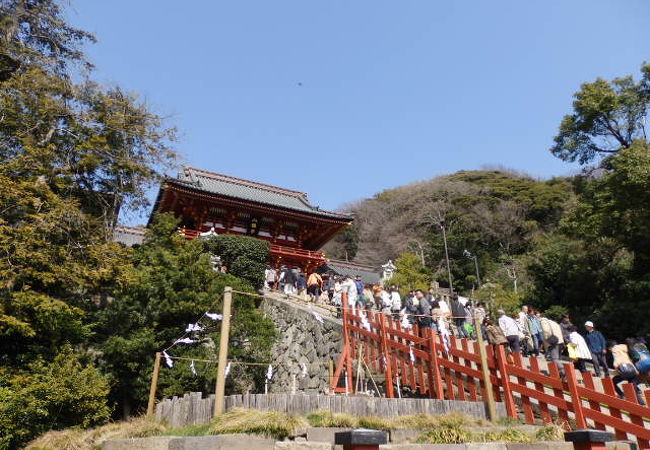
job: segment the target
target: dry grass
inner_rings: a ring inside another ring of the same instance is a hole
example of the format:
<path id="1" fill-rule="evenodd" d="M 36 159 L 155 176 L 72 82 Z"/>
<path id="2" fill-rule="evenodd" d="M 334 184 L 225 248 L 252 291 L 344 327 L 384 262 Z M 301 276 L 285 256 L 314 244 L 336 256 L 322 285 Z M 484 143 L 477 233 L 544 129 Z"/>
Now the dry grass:
<path id="1" fill-rule="evenodd" d="M 279 439 L 283 439 L 289 436 L 293 436 L 304 433 L 306 428 L 309 424 L 307 420 L 301 416 L 273 411 L 262 411 L 250 409 L 235 409 L 216 418 L 211 424 L 209 431 L 210 434 L 226 434 L 237 433 L 256 434 Z"/>
<path id="2" fill-rule="evenodd" d="M 553 424 L 547 424 L 542 428 L 538 430 L 536 434 L 536 438 L 541 441 L 564 441 L 564 433 L 566 429 L 564 425 L 557 423 Z"/>
<path id="3" fill-rule="evenodd" d="M 357 418 L 347 414 L 341 413 L 333 413 L 328 410 L 319 410 L 308 414 L 306 418 L 311 426 L 316 427 L 334 427 L 351 428 L 356 427 L 358 422 Z"/>
<path id="4" fill-rule="evenodd" d="M 167 431 L 167 427 L 163 424 L 158 422 L 153 419 L 143 418 L 138 418 L 128 421 L 111 423 L 95 428 L 85 430 L 73 428 L 59 431 L 51 431 L 41 436 L 27 445 L 26 449 L 53 450 L 90 450 L 99 448 L 102 442 L 109 439 L 132 438 L 157 436 L 163 434 Z"/>

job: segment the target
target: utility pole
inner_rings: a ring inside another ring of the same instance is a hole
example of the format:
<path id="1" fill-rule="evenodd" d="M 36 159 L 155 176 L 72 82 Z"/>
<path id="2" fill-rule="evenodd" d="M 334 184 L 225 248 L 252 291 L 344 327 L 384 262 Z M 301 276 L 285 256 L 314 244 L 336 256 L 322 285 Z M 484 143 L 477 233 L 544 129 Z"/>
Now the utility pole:
<path id="1" fill-rule="evenodd" d="M 216 383 L 214 413 L 215 417 L 223 414 L 224 410 L 225 375 L 225 370 L 227 363 L 228 350 L 229 340 L 230 322 L 232 299 L 232 287 L 225 287 L 223 299 L 223 316 L 221 330 Z"/>
<path id="2" fill-rule="evenodd" d="M 444 220 L 440 220 L 439 224 L 442 231 L 445 253 L 446 264 L 448 273 L 449 288 L 450 292 L 450 297 L 453 297 L 453 292 L 452 277 L 450 269 L 450 265 L 448 253 L 448 247 L 447 242 L 445 225 Z"/>

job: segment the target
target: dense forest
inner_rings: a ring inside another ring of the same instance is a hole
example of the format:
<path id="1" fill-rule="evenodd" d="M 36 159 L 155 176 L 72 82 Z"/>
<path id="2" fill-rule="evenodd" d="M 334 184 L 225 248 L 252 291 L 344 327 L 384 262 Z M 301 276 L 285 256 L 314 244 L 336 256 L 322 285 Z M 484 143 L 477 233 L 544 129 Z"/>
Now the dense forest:
<path id="1" fill-rule="evenodd" d="M 541 180 L 505 169 L 463 171 L 384 191 L 371 198 L 347 205 L 345 209 L 356 217 L 354 223 L 325 248 L 331 257 L 378 266 L 392 258 L 402 273 L 393 280 L 407 287 L 427 287 L 433 279 L 446 288 L 450 283 L 445 259 L 444 236 L 447 241 L 453 290 L 513 311 L 525 303 L 557 315 L 568 311 L 577 323 L 592 319 L 612 338 L 650 334 L 650 326 L 641 313 L 650 309 L 650 147 L 646 138 L 645 120 L 650 103 L 650 65 L 644 65 L 639 82 L 630 77 L 584 83 L 575 95 L 574 111 L 562 120 L 550 152 L 566 161 L 579 161 L 585 168 L 575 176 Z"/>

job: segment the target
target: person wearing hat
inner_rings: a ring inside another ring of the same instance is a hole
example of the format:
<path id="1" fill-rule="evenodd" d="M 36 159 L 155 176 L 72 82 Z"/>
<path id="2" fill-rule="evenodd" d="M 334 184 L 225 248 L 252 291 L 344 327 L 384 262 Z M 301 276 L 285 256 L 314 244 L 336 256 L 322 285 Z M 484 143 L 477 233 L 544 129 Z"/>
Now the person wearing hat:
<path id="1" fill-rule="evenodd" d="M 594 323 L 591 321 L 585 321 L 585 328 L 587 332 L 584 338 L 591 353 L 593 363 L 596 376 L 601 376 L 600 368 L 603 368 L 605 377 L 609 377 L 609 370 L 606 359 L 607 347 L 607 343 L 603 335 L 597 330 L 595 330 Z"/>

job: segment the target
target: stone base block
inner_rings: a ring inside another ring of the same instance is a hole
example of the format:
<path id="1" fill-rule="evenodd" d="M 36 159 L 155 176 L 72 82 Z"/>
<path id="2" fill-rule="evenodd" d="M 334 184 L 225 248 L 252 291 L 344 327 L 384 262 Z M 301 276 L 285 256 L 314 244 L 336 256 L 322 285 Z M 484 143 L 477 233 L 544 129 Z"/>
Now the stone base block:
<path id="1" fill-rule="evenodd" d="M 102 450 L 168 450 L 170 442 L 178 438 L 173 436 L 165 436 L 163 437 L 137 438 L 119 439 L 115 439 L 104 441 L 102 444 Z"/>

